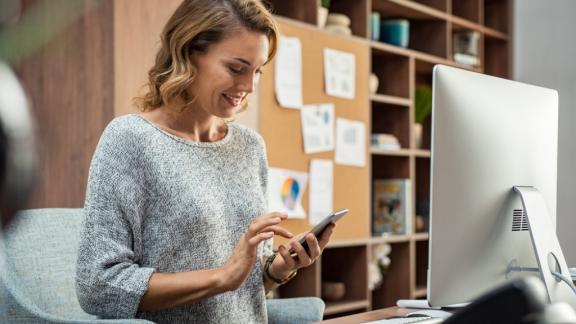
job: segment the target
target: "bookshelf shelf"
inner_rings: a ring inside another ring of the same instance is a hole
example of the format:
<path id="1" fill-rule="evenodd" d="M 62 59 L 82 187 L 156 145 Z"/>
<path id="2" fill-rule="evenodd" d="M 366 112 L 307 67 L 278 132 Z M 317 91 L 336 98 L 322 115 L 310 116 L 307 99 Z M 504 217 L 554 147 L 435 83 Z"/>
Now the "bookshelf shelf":
<path id="1" fill-rule="evenodd" d="M 387 236 L 372 237 L 370 240 L 371 244 L 392 243 L 405 243 L 410 241 L 410 235 L 385 235 Z"/>
<path id="2" fill-rule="evenodd" d="M 485 27 L 479 24 L 463 18 L 452 16 L 449 20 L 451 21 L 453 28 L 453 30 L 464 29 L 473 30 L 481 33 L 485 31 Z"/>
<path id="3" fill-rule="evenodd" d="M 415 0 L 415 2 L 428 7 L 434 9 L 438 10 L 442 12 L 447 12 L 448 1 L 444 0 Z"/>
<path id="4" fill-rule="evenodd" d="M 345 240 L 331 240 L 326 247 L 326 249 L 335 248 L 345 247 L 358 246 L 364 246 L 366 245 L 371 241 L 367 238 L 363 239 L 359 239 Z"/>
<path id="5" fill-rule="evenodd" d="M 390 150 L 385 150 L 381 149 L 371 148 L 369 152 L 373 155 L 390 156 L 395 156 L 408 157 L 411 155 L 412 151 L 408 149 Z"/>
<path id="6" fill-rule="evenodd" d="M 374 94 L 370 96 L 370 100 L 375 103 L 381 103 L 408 107 L 412 104 L 411 103 L 410 99 L 401 97 L 386 95 Z"/>
<path id="7" fill-rule="evenodd" d="M 429 239 L 429 233 L 416 233 L 412 236 L 415 241 L 425 241 Z"/>
<path id="8" fill-rule="evenodd" d="M 413 20 L 447 20 L 447 14 L 443 11 L 439 10 L 418 2 L 405 0 L 373 0 L 373 5 L 372 10 L 381 13 L 382 17 L 386 18 L 387 17 L 404 17 Z"/>
<path id="9" fill-rule="evenodd" d="M 508 35 L 500 31 L 486 27 L 485 26 L 482 30 L 486 38 L 493 38 L 498 40 L 507 41 L 508 41 L 509 38 Z"/>

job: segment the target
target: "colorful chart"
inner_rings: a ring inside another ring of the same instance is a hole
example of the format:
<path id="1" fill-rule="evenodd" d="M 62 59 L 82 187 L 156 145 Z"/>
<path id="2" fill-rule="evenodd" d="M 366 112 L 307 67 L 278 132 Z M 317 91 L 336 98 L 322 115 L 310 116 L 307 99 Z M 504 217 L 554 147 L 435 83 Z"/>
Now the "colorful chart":
<path id="1" fill-rule="evenodd" d="M 290 211 L 295 209 L 297 203 L 300 190 L 300 187 L 297 181 L 293 178 L 289 177 L 283 183 L 281 187 L 281 193 L 280 191 L 282 201 L 285 207 Z"/>

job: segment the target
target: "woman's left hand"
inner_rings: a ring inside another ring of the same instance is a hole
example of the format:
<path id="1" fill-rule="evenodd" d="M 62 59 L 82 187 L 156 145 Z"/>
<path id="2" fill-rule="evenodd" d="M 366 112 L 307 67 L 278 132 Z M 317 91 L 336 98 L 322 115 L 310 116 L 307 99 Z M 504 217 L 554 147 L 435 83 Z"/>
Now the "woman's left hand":
<path id="1" fill-rule="evenodd" d="M 326 228 L 318 239 L 312 234 L 308 232 L 297 235 L 286 245 L 280 245 L 278 249 L 278 253 L 280 257 L 276 257 L 271 265 L 269 270 L 275 278 L 286 278 L 294 271 L 311 265 L 319 258 L 323 250 L 329 241 L 333 231 L 335 224 L 331 223 Z M 308 246 L 308 254 L 299 242 L 304 235 Z M 288 250 L 293 249 L 295 254 L 291 254 Z"/>

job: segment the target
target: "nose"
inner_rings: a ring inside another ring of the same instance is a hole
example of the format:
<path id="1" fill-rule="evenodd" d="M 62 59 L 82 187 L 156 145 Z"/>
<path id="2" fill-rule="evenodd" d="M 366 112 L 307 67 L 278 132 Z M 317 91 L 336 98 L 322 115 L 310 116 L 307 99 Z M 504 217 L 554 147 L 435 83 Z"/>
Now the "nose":
<path id="1" fill-rule="evenodd" d="M 255 73 L 248 73 L 243 77 L 239 80 L 238 89 L 244 92 L 248 93 L 252 93 L 255 89 L 256 86 L 258 82 L 258 77 L 259 75 Z"/>

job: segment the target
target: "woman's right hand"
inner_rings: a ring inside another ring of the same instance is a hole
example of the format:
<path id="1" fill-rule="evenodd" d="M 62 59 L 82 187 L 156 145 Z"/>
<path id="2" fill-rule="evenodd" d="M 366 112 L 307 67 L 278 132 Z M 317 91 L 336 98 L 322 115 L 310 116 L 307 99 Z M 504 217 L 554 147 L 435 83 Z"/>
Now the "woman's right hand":
<path id="1" fill-rule="evenodd" d="M 231 256 L 222 268 L 225 274 L 226 282 L 225 284 L 226 290 L 236 290 L 244 283 L 256 263 L 258 245 L 262 242 L 271 238 L 275 235 L 279 235 L 289 239 L 293 237 L 293 233 L 277 225 L 288 217 L 286 213 L 276 212 L 272 212 L 256 217 L 242 236 L 235 247 Z"/>

